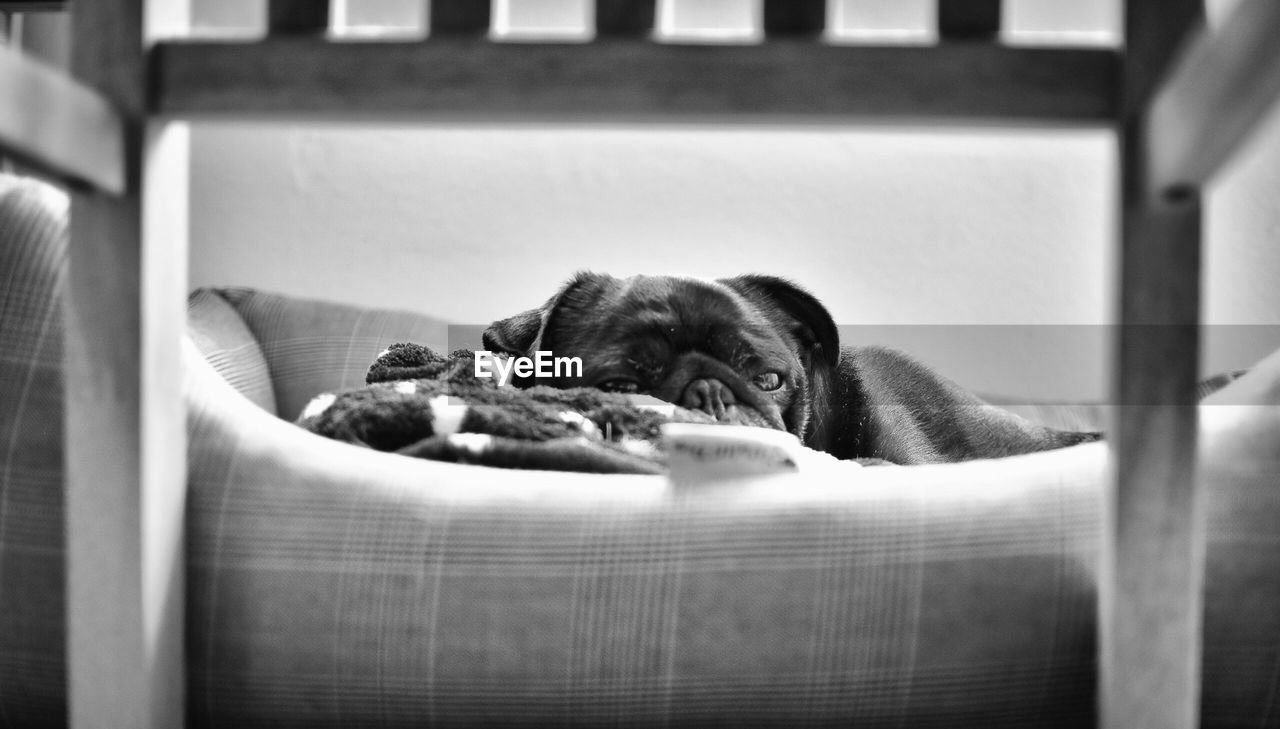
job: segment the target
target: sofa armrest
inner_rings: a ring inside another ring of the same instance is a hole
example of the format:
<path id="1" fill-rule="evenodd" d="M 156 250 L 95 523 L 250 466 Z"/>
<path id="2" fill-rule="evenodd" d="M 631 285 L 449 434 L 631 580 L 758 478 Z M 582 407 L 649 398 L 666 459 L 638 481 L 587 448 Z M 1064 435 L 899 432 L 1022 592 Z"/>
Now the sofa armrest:
<path id="1" fill-rule="evenodd" d="M 218 289 L 218 294 L 230 302 L 259 343 L 271 375 L 278 413 L 285 420 L 294 421 L 314 395 L 362 386 L 369 367 L 381 352 L 394 342 L 411 342 L 421 344 L 439 352 L 447 352 L 449 345 L 448 325 L 442 320 L 412 312 L 349 305 L 335 302 L 309 299 L 244 288 Z"/>
<path id="2" fill-rule="evenodd" d="M 192 291 L 188 298 L 187 333 L 202 355 L 224 379 L 243 395 L 268 412 L 278 414 L 273 381 L 259 342 L 232 305 L 216 289 L 203 288 Z"/>

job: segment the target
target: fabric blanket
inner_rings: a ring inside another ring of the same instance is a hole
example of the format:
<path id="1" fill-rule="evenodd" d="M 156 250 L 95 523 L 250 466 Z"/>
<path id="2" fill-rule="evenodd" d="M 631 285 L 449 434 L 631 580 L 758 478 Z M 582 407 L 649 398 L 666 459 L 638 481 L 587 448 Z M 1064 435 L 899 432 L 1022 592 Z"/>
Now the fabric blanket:
<path id="1" fill-rule="evenodd" d="M 498 386 L 495 378 L 476 378 L 473 351 L 459 350 L 445 357 L 417 344 L 398 343 L 383 352 L 368 369 L 365 388 L 316 395 L 296 422 L 301 427 L 327 437 L 379 450 L 428 459 L 499 467 L 607 473 L 665 473 L 669 457 L 659 434 L 664 423 L 716 423 L 710 415 L 673 406 L 640 404 L 648 398 L 606 393 L 592 388 L 558 389 L 539 386 L 526 389 Z M 1199 395 L 1211 393 L 1244 373 L 1242 369 L 1203 380 Z M 875 465 L 880 461 L 863 459 L 863 465 Z"/>
<path id="2" fill-rule="evenodd" d="M 368 369 L 365 387 L 337 393 L 324 393 L 313 399 L 296 422 L 301 427 L 327 437 L 379 450 L 430 459 L 501 467 L 611 473 L 664 473 L 667 459 L 659 436 L 661 425 L 668 422 L 715 423 L 709 415 L 672 406 L 640 405 L 635 397 L 582 388 L 562 390 L 545 387 L 522 389 L 498 386 L 494 378 L 475 378 L 473 352 L 460 350 L 445 357 L 417 344 L 399 343 L 382 353 Z"/>

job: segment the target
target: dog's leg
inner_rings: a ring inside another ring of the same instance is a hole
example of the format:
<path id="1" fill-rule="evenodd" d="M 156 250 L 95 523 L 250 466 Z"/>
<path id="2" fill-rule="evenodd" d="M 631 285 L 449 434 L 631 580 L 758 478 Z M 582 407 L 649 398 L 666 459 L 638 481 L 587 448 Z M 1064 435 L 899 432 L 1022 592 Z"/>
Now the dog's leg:
<path id="1" fill-rule="evenodd" d="M 876 457 L 902 464 L 948 462 L 1009 456 L 1048 450 L 1099 440 L 1100 433 L 1064 431 L 1046 427 L 990 404 L 900 352 L 880 347 L 847 347 L 840 362 L 841 374 L 856 372 L 856 393 L 843 392 L 845 402 L 836 405 L 860 412 L 859 457 Z"/>

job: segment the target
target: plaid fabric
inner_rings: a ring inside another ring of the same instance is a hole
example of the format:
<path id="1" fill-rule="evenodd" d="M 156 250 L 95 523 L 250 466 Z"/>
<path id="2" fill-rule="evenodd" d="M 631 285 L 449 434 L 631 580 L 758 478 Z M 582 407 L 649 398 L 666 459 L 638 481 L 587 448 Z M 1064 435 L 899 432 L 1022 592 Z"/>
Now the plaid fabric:
<path id="1" fill-rule="evenodd" d="M 1094 691 L 1094 568 L 1098 513 L 1096 468 L 1070 453 L 932 469 L 848 469 L 846 482 L 815 483 L 784 476 L 738 490 L 671 493 L 661 477 L 523 473 L 414 461 L 321 439 L 219 394 L 226 386 L 207 374 L 195 386 L 191 505 L 194 515 L 189 542 L 191 710 L 198 726 L 470 725 L 781 725 L 1090 726 Z"/>
<path id="2" fill-rule="evenodd" d="M 319 393 L 344 390 L 363 386 L 366 372 L 379 353 L 395 342 L 415 342 L 437 351 L 447 351 L 448 329 L 443 321 L 413 313 L 357 307 L 335 303 L 297 298 L 246 289 L 224 289 L 219 292 L 231 302 L 260 343 L 273 381 L 279 416 L 291 421 L 297 418 L 311 399 Z"/>
<path id="3" fill-rule="evenodd" d="M 1207 527 L 1208 547 L 1206 558 L 1202 677 L 1202 727 L 1280 727 L 1280 460 L 1273 455 L 1269 461 L 1258 459 L 1236 464 L 1225 464 L 1211 473 Z"/>
<path id="4" fill-rule="evenodd" d="M 62 484 L 62 336 L 59 295 L 65 283 L 68 199 L 60 193 L 39 183 L 0 175 L 0 727 L 60 726 L 66 723 L 65 698 Z"/>
<path id="5" fill-rule="evenodd" d="M 418 461 L 333 442 L 299 430 L 239 396 L 189 343 L 187 357 L 190 446 L 187 637 L 189 714 L 193 727 L 497 725 L 806 725 L 994 727 L 1091 727 L 1094 697 L 1095 586 L 1103 444 L 984 463 L 856 470 L 821 482 L 786 476 L 718 489 L 671 492 L 663 478 L 507 471 Z M 66 245 L 60 203 L 45 190 L 6 182 L 0 189 L 0 579 L 0 727 L 65 724 L 62 580 L 60 323 L 57 304 Z M 1205 597 L 1204 727 L 1274 727 L 1280 700 L 1280 464 L 1254 462 L 1216 471 L 1208 495 L 1208 573 Z M 295 342 L 308 339 L 305 329 L 279 324 Z"/>
<path id="6" fill-rule="evenodd" d="M 188 301 L 188 332 L 203 356 L 225 380 L 256 404 L 271 413 L 277 412 L 274 390 L 267 364 L 257 340 L 236 311 L 218 292 L 210 289 L 200 289 L 191 294 Z"/>

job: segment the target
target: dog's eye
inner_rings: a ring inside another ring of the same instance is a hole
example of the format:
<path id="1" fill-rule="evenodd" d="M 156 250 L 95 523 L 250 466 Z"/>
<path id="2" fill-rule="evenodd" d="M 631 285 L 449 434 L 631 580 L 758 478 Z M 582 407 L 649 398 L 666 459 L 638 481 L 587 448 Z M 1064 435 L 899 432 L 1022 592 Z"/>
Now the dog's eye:
<path id="1" fill-rule="evenodd" d="M 753 383 L 759 388 L 764 391 L 773 391 L 779 389 L 783 383 L 783 379 L 779 372 L 765 372 L 754 376 Z"/>
<path id="2" fill-rule="evenodd" d="M 636 394 L 639 390 L 639 383 L 633 380 L 622 378 L 616 378 L 599 383 L 596 387 L 606 392 L 626 394 Z"/>

